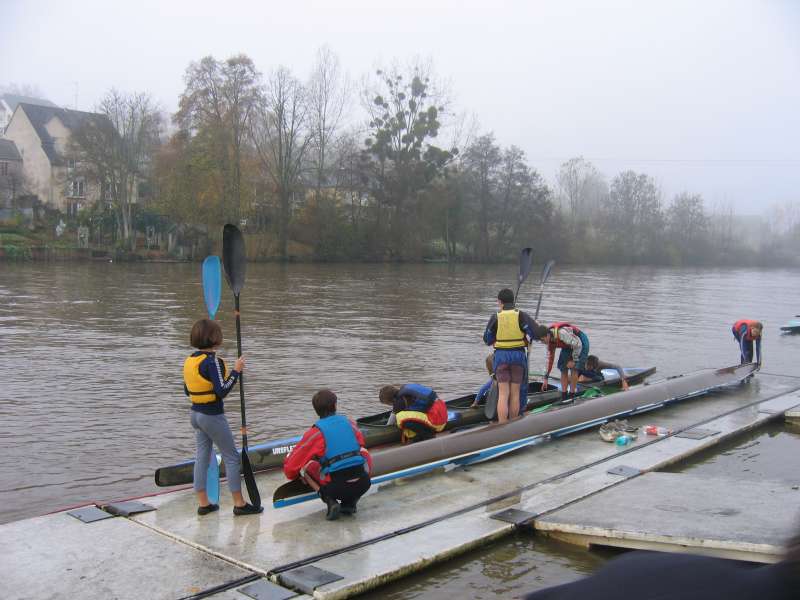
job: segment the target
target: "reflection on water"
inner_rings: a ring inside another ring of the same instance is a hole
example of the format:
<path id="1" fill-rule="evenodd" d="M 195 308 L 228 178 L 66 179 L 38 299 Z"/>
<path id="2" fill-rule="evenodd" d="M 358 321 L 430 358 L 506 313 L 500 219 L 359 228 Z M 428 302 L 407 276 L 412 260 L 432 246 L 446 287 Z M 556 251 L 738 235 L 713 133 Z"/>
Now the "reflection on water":
<path id="1" fill-rule="evenodd" d="M 188 333 L 194 320 L 204 315 L 199 264 L 0 264 L 0 358 L 4 376 L 1 403 L 0 523 L 81 502 L 115 499 L 157 491 L 152 481 L 154 469 L 192 456 L 194 443 L 182 388 L 181 363 L 189 352 Z M 252 264 L 241 298 L 243 343 L 248 362 L 246 390 L 251 440 L 256 442 L 302 431 L 313 419 L 309 397 L 322 386 L 337 390 L 343 411 L 356 417 L 378 411 L 377 390 L 386 383 L 417 381 L 432 385 L 446 398 L 475 390 L 484 381 L 482 332 L 499 288 L 514 285 L 517 265 L 298 265 Z M 593 353 L 633 366 L 657 364 L 661 376 L 737 362 L 739 356 L 730 332 L 731 323 L 742 316 L 760 318 L 766 325 L 765 364 L 770 372 L 793 372 L 800 336 L 778 336 L 779 325 L 798 312 L 800 281 L 792 271 L 684 270 L 640 268 L 556 269 L 546 287 L 541 320 L 572 320 L 588 332 Z M 232 358 L 235 353 L 231 295 L 226 293 L 218 316 L 228 337 L 222 355 Z M 533 280 L 521 289 L 521 309 L 535 307 L 538 290 Z M 235 426 L 238 421 L 238 400 L 228 401 L 228 415 Z M 532 371 L 544 365 L 543 347 L 535 347 Z"/>
<path id="2" fill-rule="evenodd" d="M 366 599 L 437 599 L 446 597 L 479 599 L 514 598 L 559 583 L 565 583 L 590 574 L 617 552 L 607 549 L 589 552 L 572 545 L 533 536 L 529 534 L 521 533 L 481 548 L 475 551 L 378 589 L 358 597 Z"/>
<path id="3" fill-rule="evenodd" d="M 690 473 L 699 476 L 762 480 L 785 481 L 800 485 L 800 427 L 788 425 L 781 421 L 775 421 L 757 429 L 737 436 L 733 439 L 723 442 L 711 449 L 697 454 L 687 461 L 663 470 L 670 472 Z"/>

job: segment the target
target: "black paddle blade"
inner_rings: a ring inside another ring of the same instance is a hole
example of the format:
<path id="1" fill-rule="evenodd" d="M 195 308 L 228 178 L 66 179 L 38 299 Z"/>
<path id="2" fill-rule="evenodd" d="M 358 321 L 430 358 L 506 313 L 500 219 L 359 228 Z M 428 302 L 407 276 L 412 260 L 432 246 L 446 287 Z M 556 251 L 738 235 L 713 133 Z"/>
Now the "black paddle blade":
<path id="1" fill-rule="evenodd" d="M 256 507 L 261 507 L 261 500 L 259 491 L 257 487 L 252 468 L 246 449 L 243 448 L 241 453 L 242 463 L 242 469 L 250 503 L 251 504 Z"/>
<path id="2" fill-rule="evenodd" d="M 313 492 L 313 489 L 305 483 L 302 479 L 298 478 L 279 486 L 275 491 L 273 495 L 273 503 L 289 498 Z"/>
<path id="3" fill-rule="evenodd" d="M 541 279 L 541 285 L 544 285 L 549 277 L 553 267 L 555 264 L 555 260 L 549 260 L 545 265 L 542 272 Z"/>
<path id="4" fill-rule="evenodd" d="M 528 276 L 531 268 L 533 253 L 532 248 L 526 247 L 521 250 L 518 275 L 518 289 Z"/>
<path id="5" fill-rule="evenodd" d="M 229 224 L 225 224 L 223 231 L 223 256 L 222 258 L 225 276 L 228 283 L 235 295 L 239 295 L 244 285 L 245 277 L 246 256 L 244 240 L 242 233 L 235 225 Z"/>

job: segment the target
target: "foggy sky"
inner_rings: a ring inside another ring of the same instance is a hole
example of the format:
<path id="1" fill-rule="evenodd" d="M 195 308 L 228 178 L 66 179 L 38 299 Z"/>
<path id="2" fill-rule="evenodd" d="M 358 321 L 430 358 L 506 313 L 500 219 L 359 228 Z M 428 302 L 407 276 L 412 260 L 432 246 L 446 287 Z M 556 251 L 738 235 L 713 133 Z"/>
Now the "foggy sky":
<path id="1" fill-rule="evenodd" d="M 577 2 L 408 0 L 398 3 L 337 0 L 276 2 L 141 0 L 123 3 L 113 0 L 0 0 L 0 83 L 36 84 L 50 100 L 64 106 L 77 108 L 90 111 L 111 86 L 124 91 L 147 91 L 170 113 L 176 109 L 187 65 L 210 53 L 220 60 L 241 52 L 250 56 L 263 74 L 282 64 L 305 80 L 319 46 L 328 45 L 354 80 L 393 60 L 430 59 L 438 76 L 448 81 L 456 110 L 476 114 L 481 133 L 494 132 L 498 144 L 521 146 L 532 165 L 552 184 L 559 163 L 582 154 L 610 178 L 625 168 L 647 173 L 657 178 L 667 199 L 682 190 L 703 194 L 708 207 L 731 202 L 739 213 L 762 213 L 769 204 L 800 199 L 800 2 L 786 1 Z"/>

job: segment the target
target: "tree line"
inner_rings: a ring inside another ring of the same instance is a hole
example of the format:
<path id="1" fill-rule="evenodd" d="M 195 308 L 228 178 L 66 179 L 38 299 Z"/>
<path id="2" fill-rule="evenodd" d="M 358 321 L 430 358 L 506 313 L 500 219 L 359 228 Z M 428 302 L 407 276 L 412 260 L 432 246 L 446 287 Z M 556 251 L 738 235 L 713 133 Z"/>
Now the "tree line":
<path id="1" fill-rule="evenodd" d="M 758 248 L 746 242 L 741 232 L 748 227 L 730 209 L 710 215 L 701 196 L 685 191 L 666 202 L 653 176 L 626 170 L 608 179 L 590 162 L 578 156 L 562 164 L 552 186 L 530 164 L 522 148 L 501 145 L 491 133 L 480 133 L 456 115 L 450 98 L 434 78 L 430 66 L 420 64 L 379 70 L 356 86 L 348 80 L 335 54 L 323 47 L 305 81 L 282 67 L 263 75 L 248 56 L 239 55 L 223 60 L 208 56 L 188 66 L 177 113 L 166 120 L 148 94 L 124 94 L 111 90 L 97 108 L 108 122 L 90 123 L 73 139 L 73 152 L 87 171 L 109 183 L 105 195 L 123 239 L 131 237 L 132 207 L 155 223 L 188 225 L 212 242 L 225 222 L 241 223 L 254 258 L 288 259 L 298 256 L 321 260 L 417 261 L 430 258 L 453 261 L 499 261 L 514 257 L 521 246 L 533 245 L 558 260 L 580 264 L 750 265 L 755 264 L 797 264 L 800 218 L 774 228 Z"/>

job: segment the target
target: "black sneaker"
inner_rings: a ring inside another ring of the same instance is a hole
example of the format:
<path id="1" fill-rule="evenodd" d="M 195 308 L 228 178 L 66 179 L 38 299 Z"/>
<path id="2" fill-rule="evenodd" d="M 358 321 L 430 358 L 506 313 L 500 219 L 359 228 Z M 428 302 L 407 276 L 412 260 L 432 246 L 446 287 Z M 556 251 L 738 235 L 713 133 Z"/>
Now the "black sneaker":
<path id="1" fill-rule="evenodd" d="M 247 515 L 258 514 L 263 512 L 263 506 L 256 507 L 248 503 L 243 506 L 239 507 L 234 505 L 233 511 L 234 515 L 239 516 L 243 515 Z"/>
<path id="2" fill-rule="evenodd" d="M 210 504 L 205 506 L 199 506 L 197 510 L 197 515 L 205 515 L 218 510 L 220 505 L 214 504 Z"/>
<path id="3" fill-rule="evenodd" d="M 353 515 L 357 513 L 357 507 L 355 503 L 351 504 L 342 503 L 340 509 L 341 514 L 346 515 Z"/>
<path id="4" fill-rule="evenodd" d="M 341 508 L 339 503 L 337 500 L 330 498 L 324 498 L 325 503 L 327 504 L 327 508 L 326 519 L 330 521 L 337 520 L 339 516 Z"/>

